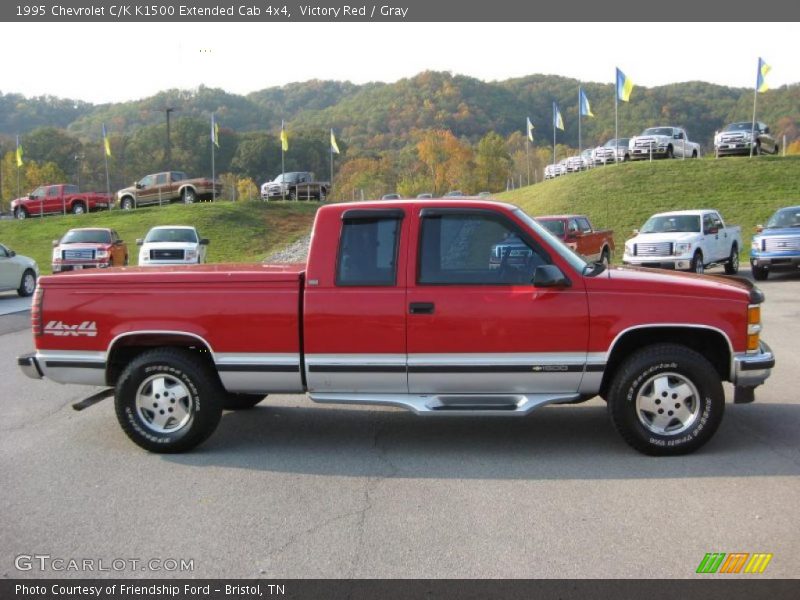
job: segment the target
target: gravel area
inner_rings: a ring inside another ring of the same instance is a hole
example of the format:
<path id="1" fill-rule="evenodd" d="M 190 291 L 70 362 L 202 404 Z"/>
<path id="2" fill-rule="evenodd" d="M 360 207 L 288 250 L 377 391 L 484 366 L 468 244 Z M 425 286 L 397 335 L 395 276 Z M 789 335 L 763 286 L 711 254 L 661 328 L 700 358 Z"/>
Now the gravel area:
<path id="1" fill-rule="evenodd" d="M 310 241 L 310 234 L 301 238 L 279 251 L 272 254 L 265 258 L 264 262 L 269 263 L 290 263 L 305 262 L 307 259 Z"/>

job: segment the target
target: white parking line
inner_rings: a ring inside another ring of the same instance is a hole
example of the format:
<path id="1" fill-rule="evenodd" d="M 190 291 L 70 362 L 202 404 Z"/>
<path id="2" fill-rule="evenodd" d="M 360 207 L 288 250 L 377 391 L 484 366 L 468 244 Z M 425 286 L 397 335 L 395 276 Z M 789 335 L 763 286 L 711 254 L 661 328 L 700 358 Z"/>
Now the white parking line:
<path id="1" fill-rule="evenodd" d="M 0 293 L 0 315 L 4 315 L 19 312 L 30 310 L 31 306 L 31 297 L 24 298 L 19 297 L 17 293 L 12 291 L 13 292 L 8 292 Z"/>

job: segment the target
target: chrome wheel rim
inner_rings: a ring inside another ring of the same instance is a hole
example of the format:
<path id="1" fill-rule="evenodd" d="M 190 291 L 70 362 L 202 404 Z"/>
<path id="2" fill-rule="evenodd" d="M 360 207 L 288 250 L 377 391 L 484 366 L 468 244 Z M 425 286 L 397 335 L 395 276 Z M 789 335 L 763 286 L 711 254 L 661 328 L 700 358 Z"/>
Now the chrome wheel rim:
<path id="1" fill-rule="evenodd" d="M 35 277 L 31 273 L 27 273 L 23 278 L 23 289 L 27 295 L 31 295 L 34 291 L 36 286 Z"/>
<path id="2" fill-rule="evenodd" d="M 696 262 L 695 269 L 695 273 L 699 274 L 703 274 L 704 272 L 704 265 L 702 260 L 699 256 Z"/>
<path id="3" fill-rule="evenodd" d="M 76 205 L 73 212 L 75 213 L 73 214 L 83 214 L 84 212 L 84 210 L 82 206 L 80 205 Z"/>
<path id="4" fill-rule="evenodd" d="M 139 387 L 136 394 L 136 412 L 146 427 L 156 433 L 174 433 L 185 427 L 192 418 L 194 410 L 190 395 L 185 385 L 177 379 L 169 375 L 157 374 L 146 378 Z"/>
<path id="5" fill-rule="evenodd" d="M 649 431 L 656 434 L 666 436 L 672 436 L 680 434 L 689 429 L 698 419 L 700 412 L 700 394 L 692 381 L 683 375 L 673 372 L 664 372 L 651 377 L 639 388 L 635 401 L 637 418 L 642 425 Z"/>
<path id="6" fill-rule="evenodd" d="M 734 251 L 731 255 L 731 264 L 732 268 L 734 271 L 738 270 L 739 264 L 739 260 L 738 255 L 739 254 Z"/>

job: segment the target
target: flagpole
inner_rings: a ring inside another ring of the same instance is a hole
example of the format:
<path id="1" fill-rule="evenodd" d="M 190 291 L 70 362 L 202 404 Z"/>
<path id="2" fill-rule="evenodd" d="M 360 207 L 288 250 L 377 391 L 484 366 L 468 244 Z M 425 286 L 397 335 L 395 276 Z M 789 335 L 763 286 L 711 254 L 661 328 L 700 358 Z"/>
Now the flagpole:
<path id="1" fill-rule="evenodd" d="M 113 199 L 111 198 L 110 185 L 110 178 L 108 160 L 108 155 L 104 147 L 104 157 L 106 176 L 107 189 L 107 193 L 109 197 L 109 210 L 111 210 L 113 206 Z"/>
<path id="2" fill-rule="evenodd" d="M 281 163 L 282 167 L 281 182 L 282 200 L 285 201 L 286 197 L 285 196 L 286 187 L 285 182 L 285 172 L 284 149 L 284 144 L 283 140 L 285 124 L 285 120 L 282 120 L 281 131 Z"/>
<path id="3" fill-rule="evenodd" d="M 333 129 L 330 130 L 331 138 L 329 141 L 330 163 L 330 188 L 334 187 L 333 186 L 334 175 L 333 154 L 334 154 L 332 140 L 333 142 Z"/>
<path id="4" fill-rule="evenodd" d="M 761 68 L 761 61 L 760 57 L 757 66 L 757 74 L 756 83 L 754 89 L 753 115 L 752 119 L 751 132 L 751 145 L 749 157 L 752 158 L 755 145 L 755 128 L 756 112 L 758 89 L 759 78 L 761 74 L 760 70 Z"/>
<path id="5" fill-rule="evenodd" d="M 618 81 L 616 81 L 614 88 L 615 88 L 614 93 L 615 101 L 614 105 L 615 109 L 615 154 L 613 158 L 614 164 L 618 164 L 618 153 L 619 147 L 618 124 L 618 104 L 619 98 Z M 618 75 L 614 78 L 618 80 Z"/>
<path id="6" fill-rule="evenodd" d="M 216 138 L 216 125 L 214 115 L 212 112 L 211 125 L 211 157 L 212 179 L 212 202 L 215 202 L 216 198 L 216 190 L 215 167 L 215 147 L 217 139 Z"/>
<path id="7" fill-rule="evenodd" d="M 529 137 L 526 137 L 526 153 L 527 175 L 527 185 L 530 186 L 530 141 Z"/>
<path id="8" fill-rule="evenodd" d="M 17 168 L 17 197 L 19 198 L 21 197 L 20 182 L 20 176 L 19 143 L 19 137 L 17 134 L 16 139 L 16 147 L 15 160 Z"/>
<path id="9" fill-rule="evenodd" d="M 581 92 L 581 88 L 579 85 L 578 96 L 579 103 L 578 118 L 578 130 L 579 152 L 579 157 L 582 151 L 581 128 L 581 122 L 582 108 L 581 101 L 582 103 Z"/>

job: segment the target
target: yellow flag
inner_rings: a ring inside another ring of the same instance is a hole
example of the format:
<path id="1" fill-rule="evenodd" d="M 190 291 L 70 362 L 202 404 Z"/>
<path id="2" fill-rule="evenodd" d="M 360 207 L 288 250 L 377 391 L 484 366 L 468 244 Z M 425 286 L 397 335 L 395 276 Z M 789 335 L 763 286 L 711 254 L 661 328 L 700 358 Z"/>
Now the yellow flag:
<path id="1" fill-rule="evenodd" d="M 19 142 L 19 136 L 17 136 L 16 141 L 16 161 L 17 167 L 22 167 L 24 163 L 23 162 L 23 149 Z"/>
<path id="2" fill-rule="evenodd" d="M 334 133 L 333 129 L 331 129 L 330 136 L 331 149 L 333 153 L 340 154 L 340 152 Z"/>
<path id="3" fill-rule="evenodd" d="M 285 125 L 283 121 L 282 122 L 280 137 L 282 150 L 285 152 L 289 150 L 288 139 L 288 135 L 285 129 Z"/>
<path id="4" fill-rule="evenodd" d="M 106 129 L 104 123 L 102 126 L 102 130 L 103 142 L 106 156 L 110 157 L 112 156 L 110 144 L 110 141 L 108 137 Z"/>

